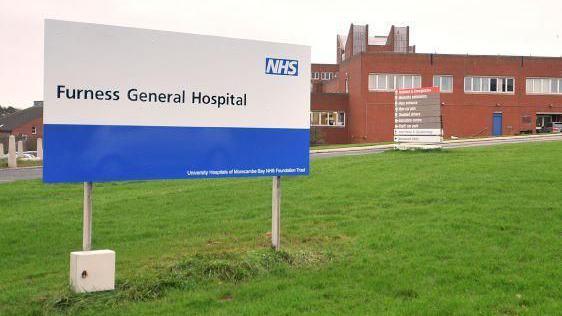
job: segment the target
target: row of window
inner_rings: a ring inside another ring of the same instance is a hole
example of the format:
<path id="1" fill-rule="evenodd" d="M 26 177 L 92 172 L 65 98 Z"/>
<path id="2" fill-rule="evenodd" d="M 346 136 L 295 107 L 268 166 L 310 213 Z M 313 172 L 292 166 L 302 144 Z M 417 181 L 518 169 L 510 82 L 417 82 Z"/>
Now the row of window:
<path id="1" fill-rule="evenodd" d="M 515 81 L 513 77 L 468 76 L 464 78 L 464 91 L 471 93 L 500 93 L 513 94 L 515 87 Z M 378 74 L 369 74 L 369 79 L 368 86 L 370 91 L 394 91 L 395 89 L 414 88 L 421 88 L 421 76 L 409 74 Z M 526 92 L 529 94 L 562 94 L 562 78 L 526 78 Z M 439 87 L 441 92 L 449 93 L 453 91 L 453 75 L 435 75 L 433 78 L 433 86 Z"/>
<path id="2" fill-rule="evenodd" d="M 562 78 L 527 78 L 526 83 L 526 89 L 527 93 L 534 94 L 562 94 Z"/>
<path id="3" fill-rule="evenodd" d="M 497 93 L 514 93 L 514 78 L 508 77 L 465 77 L 465 83 L 464 91 L 467 92 Z"/>
<path id="4" fill-rule="evenodd" d="M 453 90 L 453 76 L 449 75 L 437 75 L 433 77 L 433 86 L 435 87 L 439 87 L 441 92 L 452 92 Z"/>
<path id="5" fill-rule="evenodd" d="M 311 79 L 316 80 L 330 80 L 337 77 L 337 73 L 333 72 L 312 72 L 311 77 Z"/>
<path id="6" fill-rule="evenodd" d="M 421 88 L 421 75 L 391 74 L 369 74 L 369 90 L 380 91 L 394 91 L 395 89 L 412 88 Z"/>
<path id="7" fill-rule="evenodd" d="M 327 112 L 315 111 L 310 113 L 310 126 L 338 126 L 342 127 L 345 126 L 345 112 Z"/>

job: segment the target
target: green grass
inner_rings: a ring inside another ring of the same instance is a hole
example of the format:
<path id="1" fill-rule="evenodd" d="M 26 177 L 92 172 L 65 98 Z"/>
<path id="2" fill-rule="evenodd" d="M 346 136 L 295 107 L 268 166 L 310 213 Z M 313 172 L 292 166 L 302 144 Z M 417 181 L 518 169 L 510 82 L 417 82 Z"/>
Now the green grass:
<path id="1" fill-rule="evenodd" d="M 556 315 L 561 311 L 562 249 L 562 141 L 449 150 L 429 152 L 387 152 L 382 154 L 313 160 L 311 177 L 283 177 L 282 236 L 283 253 L 275 253 L 269 249 L 271 182 L 270 178 L 109 183 L 95 184 L 93 242 L 96 249 L 114 249 L 117 254 L 117 291 L 76 296 L 67 290 L 69 253 L 81 247 L 82 185 L 44 185 L 38 181 L 24 181 L 0 185 L 0 315 L 58 313 L 93 315 L 144 314 L 338 314 L 453 314 Z"/>
<path id="2" fill-rule="evenodd" d="M 42 166 L 42 161 L 38 161 L 22 160 L 18 159 L 17 162 L 17 167 L 27 167 L 38 166 Z M 4 168 L 8 168 L 8 160 L 6 159 L 0 159 L 0 169 Z"/>

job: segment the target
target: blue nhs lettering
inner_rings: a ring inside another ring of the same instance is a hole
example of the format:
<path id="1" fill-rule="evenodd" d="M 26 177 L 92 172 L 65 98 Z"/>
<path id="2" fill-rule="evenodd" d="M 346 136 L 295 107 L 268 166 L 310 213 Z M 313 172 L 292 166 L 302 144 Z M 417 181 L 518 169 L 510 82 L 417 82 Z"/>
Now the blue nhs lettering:
<path id="1" fill-rule="evenodd" d="M 298 60 L 281 59 L 266 57 L 266 67 L 265 72 L 266 74 L 283 75 L 298 76 Z"/>

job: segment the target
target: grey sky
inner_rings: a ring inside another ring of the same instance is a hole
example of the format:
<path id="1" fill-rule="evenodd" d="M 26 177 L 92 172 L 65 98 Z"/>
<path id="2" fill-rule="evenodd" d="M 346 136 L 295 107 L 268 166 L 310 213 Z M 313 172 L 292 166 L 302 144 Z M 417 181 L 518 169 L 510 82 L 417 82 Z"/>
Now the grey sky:
<path id="1" fill-rule="evenodd" d="M 390 25 L 411 25 L 411 43 L 416 45 L 419 52 L 555 56 L 562 56 L 562 0 L 506 1 L 502 0 L 452 1 L 427 0 L 423 1 L 361 1 L 355 0 L 325 1 L 232 1 L 224 0 L 210 1 L 86 0 L 82 1 L 62 0 L 0 0 L 0 104 L 24 108 L 30 106 L 33 100 L 41 100 L 43 91 L 43 19 L 48 18 L 214 35 L 310 45 L 312 49 L 312 62 L 335 63 L 336 33 L 346 33 L 350 23 L 369 24 L 371 34 L 386 35 Z"/>

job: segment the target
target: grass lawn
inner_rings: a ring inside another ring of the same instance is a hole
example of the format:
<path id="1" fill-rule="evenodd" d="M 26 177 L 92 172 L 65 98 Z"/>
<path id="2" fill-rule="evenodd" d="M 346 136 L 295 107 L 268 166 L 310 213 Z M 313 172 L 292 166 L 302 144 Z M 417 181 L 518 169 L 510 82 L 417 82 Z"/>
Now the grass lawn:
<path id="1" fill-rule="evenodd" d="M 283 179 L 282 246 L 285 251 L 277 255 L 268 249 L 271 214 L 271 178 L 110 183 L 95 184 L 93 243 L 96 249 L 114 249 L 117 254 L 117 291 L 75 296 L 67 290 L 69 253 L 81 247 L 82 185 L 44 185 L 38 181 L 24 181 L 0 185 L 0 315 L 41 313 L 124 314 L 299 314 L 459 314 L 556 315 L 562 310 L 562 141 L 461 149 L 425 153 L 411 152 L 387 152 L 375 155 L 313 160 L 311 177 L 288 177 Z"/>
<path id="2" fill-rule="evenodd" d="M 17 162 L 17 167 L 23 167 L 40 166 L 42 165 L 42 161 L 38 161 L 22 160 L 18 159 Z M 0 169 L 4 168 L 8 168 L 8 160 L 6 159 L 0 159 Z"/>

